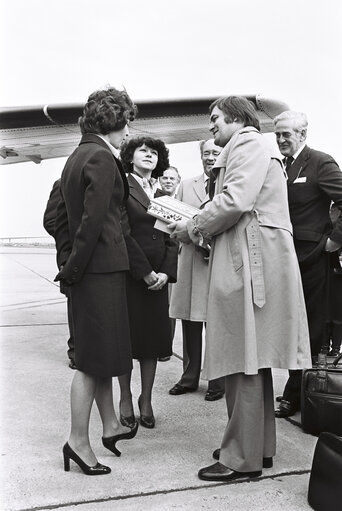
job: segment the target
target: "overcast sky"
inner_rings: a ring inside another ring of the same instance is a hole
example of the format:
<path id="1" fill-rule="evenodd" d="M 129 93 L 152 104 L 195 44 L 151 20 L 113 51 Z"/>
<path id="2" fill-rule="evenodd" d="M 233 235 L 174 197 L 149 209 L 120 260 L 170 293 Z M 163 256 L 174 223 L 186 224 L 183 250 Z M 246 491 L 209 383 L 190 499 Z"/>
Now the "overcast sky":
<path id="1" fill-rule="evenodd" d="M 288 0 L 282 3 L 271 0 L 217 0 L 213 2 L 201 0 L 57 0 L 0 0 L 1 29 L 0 42 L 2 78 L 0 92 L 0 106 L 12 106 L 85 101 L 90 92 L 107 84 L 126 88 L 133 99 L 146 99 L 213 96 L 250 93 L 259 93 L 286 101 L 291 108 L 307 112 L 309 119 L 308 145 L 331 154 L 342 165 L 341 102 L 342 81 L 341 67 L 342 29 L 340 0 Z M 43 161 L 40 165 L 25 163 L 0 167 L 0 213 L 2 220 L 0 236 L 44 235 L 41 218 L 53 181 L 60 175 L 65 159 Z M 178 167 L 183 176 L 201 172 L 197 143 L 170 147 L 172 163 Z"/>

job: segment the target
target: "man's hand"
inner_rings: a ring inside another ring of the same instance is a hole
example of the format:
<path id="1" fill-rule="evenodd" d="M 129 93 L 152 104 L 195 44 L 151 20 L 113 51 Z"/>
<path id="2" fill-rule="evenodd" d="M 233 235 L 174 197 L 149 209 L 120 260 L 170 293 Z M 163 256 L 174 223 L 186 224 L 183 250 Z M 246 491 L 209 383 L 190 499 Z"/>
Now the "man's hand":
<path id="1" fill-rule="evenodd" d="M 168 229 L 173 232 L 171 232 L 170 237 L 187 244 L 191 242 L 191 240 L 188 233 L 187 226 L 187 220 L 181 220 L 183 221 L 174 222 L 168 225 Z"/>
<path id="2" fill-rule="evenodd" d="M 169 279 L 168 275 L 164 273 L 158 273 L 157 275 L 158 279 L 156 283 L 148 287 L 149 290 L 153 291 L 157 291 L 162 289 L 167 283 Z"/>
<path id="3" fill-rule="evenodd" d="M 334 252 L 338 250 L 341 246 L 339 243 L 335 242 L 329 238 L 328 238 L 325 245 L 325 251 L 330 252 Z"/>

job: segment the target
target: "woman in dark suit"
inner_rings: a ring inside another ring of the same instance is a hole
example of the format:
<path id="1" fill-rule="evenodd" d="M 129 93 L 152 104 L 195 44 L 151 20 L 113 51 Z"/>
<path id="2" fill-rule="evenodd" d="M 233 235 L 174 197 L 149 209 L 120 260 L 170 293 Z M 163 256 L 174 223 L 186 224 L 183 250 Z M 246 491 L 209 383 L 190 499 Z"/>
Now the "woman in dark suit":
<path id="1" fill-rule="evenodd" d="M 99 475 L 109 473 L 111 468 L 99 464 L 89 442 L 89 418 L 94 399 L 97 404 L 103 425 L 103 445 L 115 454 L 120 455 L 115 444 L 120 439 L 133 437 L 137 432 L 122 426 L 118 421 L 113 407 L 112 378 L 130 372 L 132 366 L 129 327 L 126 297 L 125 276 L 129 266 L 126 247 L 121 227 L 122 205 L 128 194 L 127 180 L 119 162 L 111 151 L 113 147 L 118 149 L 128 133 L 127 123 L 134 118 L 136 108 L 126 92 L 111 88 L 94 92 L 89 97 L 79 122 L 83 136 L 79 146 L 69 158 L 61 175 L 61 200 L 58 206 L 55 232 L 59 270 L 56 280 L 70 287 L 70 294 L 75 344 L 75 361 L 77 369 L 74 376 L 71 389 L 71 430 L 69 438 L 63 449 L 65 471 L 70 470 L 70 459 L 76 462 L 86 475 Z"/>
<path id="2" fill-rule="evenodd" d="M 155 424 L 151 401 L 152 391 L 158 358 L 170 356 L 172 352 L 171 330 L 168 312 L 168 289 L 167 282 L 176 282 L 178 244 L 166 234 L 154 228 L 155 219 L 147 213 L 150 200 L 154 195 L 155 180 L 169 167 L 167 148 L 161 140 L 145 137 L 137 137 L 124 144 L 121 150 L 121 158 L 124 169 L 128 173 L 129 195 L 126 206 L 130 230 L 126 237 L 130 266 L 127 282 L 127 293 L 133 357 L 139 360 L 141 375 L 141 394 L 138 401 L 141 425 L 148 428 L 153 428 Z M 120 416 L 122 423 L 133 427 L 135 422 L 130 385 L 130 374 L 119 377 L 121 391 Z"/>

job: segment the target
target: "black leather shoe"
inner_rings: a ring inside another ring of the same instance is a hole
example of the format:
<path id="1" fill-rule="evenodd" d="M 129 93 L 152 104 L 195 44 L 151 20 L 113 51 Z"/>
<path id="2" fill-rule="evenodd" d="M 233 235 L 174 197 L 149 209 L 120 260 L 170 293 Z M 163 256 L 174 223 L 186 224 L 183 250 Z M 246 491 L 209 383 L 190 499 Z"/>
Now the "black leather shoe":
<path id="1" fill-rule="evenodd" d="M 162 357 L 158 358 L 158 361 L 162 362 L 169 361 L 171 357 L 169 356 L 165 357 Z"/>
<path id="2" fill-rule="evenodd" d="M 278 418 L 286 418 L 294 415 L 299 409 L 299 408 L 290 402 L 286 400 L 282 399 L 284 400 L 281 400 L 279 406 L 277 410 L 275 410 L 275 417 Z"/>
<path id="3" fill-rule="evenodd" d="M 102 437 L 102 440 L 103 446 L 112 452 L 117 456 L 121 456 L 121 452 L 116 448 L 116 442 L 120 441 L 121 440 L 126 440 L 131 439 L 135 437 L 138 429 L 138 421 L 137 423 L 136 421 L 134 429 L 133 427 L 130 432 L 116 435 L 109 437 Z"/>
<path id="4" fill-rule="evenodd" d="M 193 389 L 186 387 L 183 386 L 177 383 L 169 390 L 169 394 L 174 395 L 179 395 L 184 394 L 190 392 L 194 392 L 198 389 Z"/>
<path id="5" fill-rule="evenodd" d="M 218 462 L 210 466 L 200 469 L 198 473 L 198 477 L 203 480 L 214 481 L 221 481 L 228 482 L 240 478 L 254 478 L 258 477 L 262 475 L 262 471 L 248 472 L 238 472 L 231 469 L 223 465 L 219 462 Z"/>
<path id="6" fill-rule="evenodd" d="M 272 468 L 273 466 L 273 458 L 271 457 L 264 457 L 263 460 L 263 468 Z M 217 460 L 219 460 L 220 454 L 220 448 L 214 450 L 212 454 L 213 458 Z"/>
<path id="7" fill-rule="evenodd" d="M 78 369 L 76 367 L 75 361 L 70 359 L 69 365 L 69 369 L 70 368 L 74 370 Z"/>
<path id="8" fill-rule="evenodd" d="M 224 391 L 220 391 L 208 390 L 205 395 L 205 400 L 208 401 L 215 401 L 221 399 L 224 395 Z"/>

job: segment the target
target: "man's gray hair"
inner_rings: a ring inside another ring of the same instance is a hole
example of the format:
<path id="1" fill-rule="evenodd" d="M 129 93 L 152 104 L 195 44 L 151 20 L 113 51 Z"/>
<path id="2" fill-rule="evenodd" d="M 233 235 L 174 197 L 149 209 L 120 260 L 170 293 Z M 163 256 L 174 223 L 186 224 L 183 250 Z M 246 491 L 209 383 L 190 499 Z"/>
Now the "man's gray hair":
<path id="1" fill-rule="evenodd" d="M 276 116 L 273 121 L 276 127 L 277 123 L 283 120 L 292 120 L 294 121 L 294 125 L 293 129 L 296 131 L 300 131 L 303 129 L 307 130 L 308 122 L 306 114 L 299 112 L 288 110 L 287 110 Z"/>

